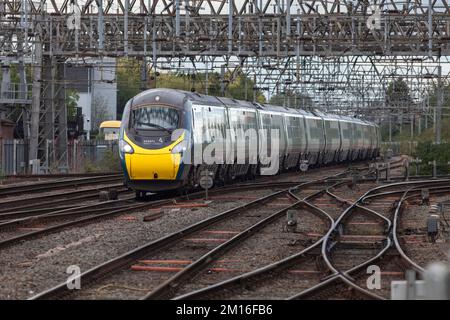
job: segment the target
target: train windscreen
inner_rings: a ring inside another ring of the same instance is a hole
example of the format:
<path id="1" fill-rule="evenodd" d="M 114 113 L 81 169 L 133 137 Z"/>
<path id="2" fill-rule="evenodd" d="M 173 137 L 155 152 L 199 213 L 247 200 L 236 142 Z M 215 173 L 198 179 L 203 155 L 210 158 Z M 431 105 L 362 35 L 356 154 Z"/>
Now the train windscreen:
<path id="1" fill-rule="evenodd" d="M 131 127 L 137 130 L 160 130 L 171 131 L 177 129 L 179 124 L 179 111 L 174 108 L 163 106 L 153 106 L 140 107 L 132 110 L 131 123 Z"/>

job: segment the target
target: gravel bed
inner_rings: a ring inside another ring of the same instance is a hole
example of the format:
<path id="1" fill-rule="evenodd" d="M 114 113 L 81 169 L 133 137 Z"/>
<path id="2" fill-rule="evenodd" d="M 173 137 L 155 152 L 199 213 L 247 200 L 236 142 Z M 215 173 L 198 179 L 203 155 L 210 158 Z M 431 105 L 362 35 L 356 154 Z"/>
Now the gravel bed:
<path id="1" fill-rule="evenodd" d="M 405 280 L 404 273 L 404 262 L 396 252 L 394 248 L 392 251 L 388 251 L 385 257 L 373 263 L 380 268 L 380 280 L 381 280 L 379 289 L 369 289 L 367 285 L 368 278 L 374 273 L 368 273 L 366 268 L 364 268 L 355 275 L 351 275 L 356 279 L 355 283 L 361 287 L 373 293 L 386 299 L 390 299 L 391 291 L 391 281 Z"/>
<path id="2" fill-rule="evenodd" d="M 398 233 L 404 252 L 415 262 L 425 268 L 429 263 L 437 261 L 448 261 L 448 256 L 450 249 L 449 238 L 446 239 L 446 234 L 442 232 L 437 237 L 436 243 L 431 242 L 427 235 L 427 219 L 431 213 L 430 212 L 430 206 L 426 205 L 411 204 L 409 203 L 400 218 L 400 223 Z M 446 196 L 432 196 L 431 198 L 430 205 L 437 205 L 437 203 L 450 200 L 450 195 Z M 447 208 L 446 212 L 447 222 L 450 216 Z M 441 220 L 441 230 L 445 222 Z"/>
<path id="3" fill-rule="evenodd" d="M 81 185 L 77 187 L 61 187 L 61 189 L 56 189 L 47 191 L 39 192 L 24 193 L 19 195 L 10 195 L 4 196 L 0 195 L 0 205 L 9 205 L 5 202 L 13 200 L 30 200 L 34 201 L 38 204 L 47 203 L 51 204 L 51 200 L 46 199 L 45 202 L 39 201 L 40 197 L 46 196 L 57 195 L 62 192 L 67 193 L 67 195 L 58 197 L 55 200 L 57 201 L 66 198 L 69 202 L 71 197 L 70 192 L 82 191 L 84 190 L 93 189 L 92 194 L 101 188 L 106 188 L 110 186 L 115 186 L 115 188 L 121 188 L 116 186 L 121 184 L 119 180 L 114 182 L 107 182 L 99 184 L 95 184 L 95 188 L 93 190 L 94 185 Z M 75 194 L 75 197 L 80 196 L 80 195 Z M 25 202 L 24 205 L 28 205 Z"/>
<path id="4" fill-rule="evenodd" d="M 54 217 L 49 217 L 41 218 L 37 217 L 26 220 L 19 225 L 6 228 L 0 229 L 0 241 L 32 232 L 73 221 L 85 218 L 93 217 L 105 210 L 112 210 L 124 206 L 131 206 L 138 203 L 135 203 L 134 198 L 125 202 L 111 203 L 104 203 L 101 208 L 97 207 L 91 208 L 93 209 L 102 210 L 98 213 L 94 212 L 85 212 L 89 209 L 85 209 L 83 213 L 77 213 Z M 87 201 L 81 204 L 86 206 L 88 205 L 103 204 L 97 200 L 95 201 Z M 59 209 L 55 208 L 53 212 L 55 212 Z"/>
<path id="5" fill-rule="evenodd" d="M 143 222 L 143 217 L 155 212 L 152 210 L 122 214 L 112 219 L 98 221 L 81 227 L 68 228 L 57 233 L 24 242 L 1 251 L 0 268 L 0 299 L 25 299 L 53 286 L 65 281 L 70 275 L 66 273 L 67 267 L 74 265 L 79 266 L 82 272 L 153 240 L 174 232 L 193 223 L 204 219 L 258 197 L 268 194 L 272 190 L 264 190 L 256 191 L 252 190 L 238 193 L 236 198 L 231 198 L 231 193 L 227 193 L 228 199 L 218 199 L 213 201 L 209 207 L 188 209 L 184 208 L 164 209 L 164 215 L 159 219 L 149 222 Z M 269 181 L 298 181 L 323 176 L 325 169 L 312 170 L 305 175 L 291 173 L 274 177 L 270 177 Z M 341 171 L 342 167 L 327 167 L 331 173 Z M 127 291 L 116 297 L 126 298 Z"/>
<path id="6" fill-rule="evenodd" d="M 306 259 L 287 270 L 275 274 L 263 279 L 259 279 L 246 284 L 245 287 L 233 290 L 224 290 L 218 298 L 229 299 L 285 299 L 291 296 L 307 289 L 319 283 L 320 279 L 326 275 L 322 270 L 318 270 L 315 257 L 311 257 Z M 299 270 L 313 271 L 315 272 L 307 274 L 295 272 Z"/>
<path id="7" fill-rule="evenodd" d="M 257 234 L 244 242 L 230 252 L 226 254 L 213 264 L 206 270 L 200 273 L 187 284 L 181 288 L 178 294 L 186 293 L 225 280 L 231 276 L 236 276 L 262 267 L 283 259 L 301 251 L 316 241 L 322 235 L 328 230 L 327 222 L 320 218 L 303 209 L 298 209 L 298 224 L 295 232 L 287 232 L 286 227 L 286 219 L 284 215 L 276 221 L 263 229 Z M 209 268 L 225 268 L 235 271 L 218 272 L 210 271 Z"/>
<path id="8" fill-rule="evenodd" d="M 145 223 L 142 218 L 155 210 L 125 213 L 112 219 L 99 221 L 85 226 L 72 228 L 40 238 L 31 240 L 15 246 L 2 250 L 0 264 L 0 299 L 24 299 L 64 281 L 68 278 L 67 267 L 74 265 L 79 266 L 82 272 L 137 247 L 147 242 L 161 237 L 193 223 L 214 215 L 224 210 L 229 209 L 249 200 L 214 201 L 209 207 L 188 209 L 164 209 L 164 215 L 159 219 Z M 268 194 L 270 190 L 253 191 L 247 192 L 240 192 L 239 195 L 260 196 Z"/>
<path id="9" fill-rule="evenodd" d="M 239 232 L 268 216 L 281 208 L 290 205 L 287 197 L 283 194 L 275 199 L 267 201 L 263 208 L 259 206 L 250 208 L 246 211 L 236 215 L 231 219 L 227 219 L 189 236 L 187 240 L 184 239 L 175 245 L 144 258 L 141 260 L 171 260 L 192 261 L 197 259 L 223 242 L 229 239 Z M 160 272 L 134 271 L 127 268 L 118 273 L 106 278 L 93 286 L 77 294 L 75 298 L 90 299 L 106 298 L 123 299 L 136 299 L 142 297 L 142 288 L 150 291 L 172 275 L 172 272 Z M 168 264 L 163 267 L 182 267 L 184 266 Z M 135 265 L 142 265 L 136 261 Z M 271 194 L 274 190 L 269 191 Z"/>

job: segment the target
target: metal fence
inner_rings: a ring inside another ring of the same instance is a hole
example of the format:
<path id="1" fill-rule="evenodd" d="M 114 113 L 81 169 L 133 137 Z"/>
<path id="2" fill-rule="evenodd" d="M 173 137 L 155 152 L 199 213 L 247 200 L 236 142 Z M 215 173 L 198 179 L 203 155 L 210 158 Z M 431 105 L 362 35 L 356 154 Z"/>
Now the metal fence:
<path id="1" fill-rule="evenodd" d="M 0 139 L 0 157 L 1 161 L 0 166 L 0 173 L 5 175 L 9 175 L 26 173 L 28 161 L 28 145 L 25 141 L 21 140 L 6 140 Z"/>
<path id="2" fill-rule="evenodd" d="M 404 142 L 382 142 L 381 145 L 381 151 L 385 153 L 388 149 L 392 149 L 393 154 L 397 155 L 404 154 L 412 155 L 415 151 L 417 146 L 417 141 L 406 141 Z"/>
<path id="3" fill-rule="evenodd" d="M 110 166 L 114 167 L 113 163 L 105 163 L 104 160 L 119 161 L 114 157 L 118 157 L 118 146 L 117 141 L 106 141 L 92 140 L 90 141 L 75 141 L 68 144 L 68 160 L 69 170 L 72 172 L 84 172 L 92 170 L 94 166 L 96 170 L 105 171 L 111 171 Z M 104 165 L 104 168 L 98 167 Z"/>
<path id="4" fill-rule="evenodd" d="M 92 171 L 112 171 L 118 160 L 118 146 L 117 141 L 102 141 L 92 140 L 90 141 L 75 141 L 68 143 L 68 151 L 67 164 L 69 172 L 74 173 L 80 173 Z M 30 162 L 28 154 L 28 142 L 23 140 L 8 140 L 0 139 L 0 175 L 10 175 L 31 173 Z"/>

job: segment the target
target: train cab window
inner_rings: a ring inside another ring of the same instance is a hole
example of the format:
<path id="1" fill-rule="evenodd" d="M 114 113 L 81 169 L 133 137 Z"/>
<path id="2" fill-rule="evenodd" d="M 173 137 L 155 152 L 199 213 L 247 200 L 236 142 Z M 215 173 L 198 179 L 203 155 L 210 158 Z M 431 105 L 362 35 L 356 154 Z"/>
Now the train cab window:
<path id="1" fill-rule="evenodd" d="M 171 132 L 179 127 L 180 117 L 179 111 L 177 109 L 165 106 L 151 105 L 149 106 L 139 107 L 133 110 L 131 116 L 131 126 L 136 130 L 160 131 L 159 130 Z"/>

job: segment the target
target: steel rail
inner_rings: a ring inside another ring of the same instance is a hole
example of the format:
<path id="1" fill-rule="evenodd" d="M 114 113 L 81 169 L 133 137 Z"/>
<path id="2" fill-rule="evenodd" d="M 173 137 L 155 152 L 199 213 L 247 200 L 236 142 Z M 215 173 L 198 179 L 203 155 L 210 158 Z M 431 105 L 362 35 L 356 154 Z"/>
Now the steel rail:
<path id="1" fill-rule="evenodd" d="M 186 299 L 196 299 L 203 295 L 223 288 L 235 284 L 242 283 L 251 279 L 251 278 L 286 268 L 295 263 L 298 263 L 297 260 L 312 252 L 315 248 L 324 243 L 327 235 L 323 235 L 318 241 L 307 248 L 296 254 L 274 263 L 244 274 L 192 292 L 176 297 L 177 300 Z M 339 280 L 339 279 L 361 293 L 374 299 L 383 299 L 383 298 L 355 284 L 349 279 L 349 275 L 378 260 L 391 248 L 392 244 L 390 237 L 385 238 L 385 244 L 378 254 L 365 261 L 359 265 L 353 267 L 343 273 L 336 273 L 330 277 L 325 278 L 325 280 L 317 285 L 305 290 L 300 293 L 290 297 L 289 299 L 296 299 L 304 297 L 318 289 L 325 286 L 329 283 Z M 392 229 L 392 222 L 382 215 L 371 209 L 358 205 L 358 207 L 384 220 L 388 224 L 388 229 Z M 335 196 L 337 200 L 349 203 L 349 201 L 341 198 L 328 191 L 331 196 Z M 366 194 L 370 193 L 371 191 L 388 187 L 390 185 L 386 185 L 369 190 Z M 333 223 L 329 230 L 333 230 L 335 223 L 333 219 L 329 217 Z M 311 204 L 308 204 L 319 211 L 325 212 Z"/>
<path id="2" fill-rule="evenodd" d="M 318 246 L 324 238 L 322 237 L 312 245 L 296 255 L 283 259 L 276 263 L 267 266 L 224 281 L 176 298 L 184 299 L 182 298 L 192 299 L 195 295 L 203 293 L 207 291 L 213 291 L 220 287 L 230 285 L 236 282 L 239 282 L 257 275 L 280 268 L 288 263 L 292 263 L 292 260 L 302 257 L 308 252 Z M 297 186 L 289 189 L 289 193 L 298 200 L 295 206 L 299 206 L 300 205 L 308 207 L 313 214 L 318 213 L 321 218 L 328 219 L 331 228 L 333 227 L 334 219 L 326 212 L 307 201 L 323 193 L 326 193 L 329 189 L 334 188 L 345 183 L 347 181 L 342 181 L 337 182 L 332 185 L 317 191 L 301 199 L 292 192 L 299 189 L 302 186 Z M 146 298 L 161 298 L 162 296 L 157 293 L 146 295 Z M 342 175 L 348 173 L 349 169 L 341 173 L 334 176 Z M 167 281 L 164 285 L 166 286 L 171 282 Z M 326 179 L 326 181 L 330 181 L 330 179 Z"/>
<path id="3" fill-rule="evenodd" d="M 327 243 L 333 238 L 336 233 L 339 233 L 338 227 L 342 220 L 343 221 L 346 216 L 350 214 L 357 205 L 358 204 L 369 195 L 375 191 L 381 190 L 387 187 L 392 187 L 392 185 L 385 185 L 387 186 L 380 186 L 372 189 L 368 191 L 360 197 L 337 218 L 334 225 L 333 229 L 329 231 L 324 242 L 322 244 L 322 255 L 324 260 L 328 267 L 333 273 L 340 274 L 346 278 L 346 274 L 339 270 L 335 268 L 330 259 L 328 254 L 330 248 Z M 411 185 L 413 186 L 418 184 L 423 186 L 435 183 L 441 183 L 444 181 L 413 181 L 398 183 L 394 183 L 393 185 L 400 186 L 407 186 Z M 446 181 L 450 183 L 450 180 Z"/>
<path id="4" fill-rule="evenodd" d="M 55 208 L 49 208 L 48 205 L 53 205 L 66 204 L 73 201 L 87 199 L 96 198 L 100 197 L 97 191 L 119 188 L 118 193 L 127 192 L 123 184 L 115 184 L 113 185 L 103 186 L 80 190 L 58 193 L 58 194 L 22 199 L 18 199 L 2 202 L 0 204 L 2 207 L 0 210 L 0 217 L 4 215 L 12 212 L 12 210 L 19 211 L 17 210 L 34 209 L 44 209 L 51 210 Z M 49 200 L 56 199 L 57 200 L 49 202 Z M 26 204 L 22 203 L 26 202 Z M 62 198 L 64 199 L 57 199 Z"/>
<path id="5" fill-rule="evenodd" d="M 384 248 L 375 256 L 352 268 L 338 274 L 336 274 L 326 279 L 327 283 L 321 283 L 297 294 L 288 299 L 303 299 L 317 291 L 322 289 L 325 286 L 339 279 L 343 280 L 354 288 L 361 292 L 364 292 L 372 295 L 376 299 L 384 299 L 384 298 L 370 292 L 356 284 L 352 283 L 352 279 L 348 277 L 349 275 L 359 271 L 370 264 L 382 258 L 394 243 L 399 255 L 417 271 L 422 274 L 424 269 L 418 265 L 407 256 L 402 249 L 397 237 L 397 228 L 400 209 L 407 198 L 405 195 L 412 191 L 418 191 L 412 187 L 405 191 L 404 194 L 398 203 L 393 219 L 392 228 L 389 233 L 390 235 Z M 442 188 L 437 188 L 440 193 Z M 414 195 L 410 197 L 416 197 L 419 195 Z M 435 180 L 429 183 L 437 182 Z M 390 193 L 384 193 L 388 195 Z M 392 236 L 393 240 L 390 240 Z M 365 209 L 372 210 L 367 208 Z M 433 190 L 429 192 L 435 191 Z"/>
<path id="6" fill-rule="evenodd" d="M 40 230 L 33 231 L 28 233 L 22 234 L 15 237 L 3 240 L 0 241 L 0 248 L 3 248 L 12 245 L 21 241 L 30 239 L 35 237 L 49 234 L 63 229 L 69 227 L 91 223 L 98 220 L 112 217 L 119 214 L 129 211 L 130 209 L 137 210 L 142 210 L 167 204 L 171 204 L 175 200 L 189 199 L 189 197 L 195 198 L 199 198 L 203 196 L 205 192 L 196 192 L 176 198 L 171 198 L 159 200 L 155 200 L 147 203 L 138 203 L 135 205 L 137 206 L 111 210 L 94 216 L 86 217 L 56 225 Z M 276 188 L 285 185 L 292 185 L 293 182 L 277 182 L 271 183 L 253 185 L 251 184 L 238 186 L 218 188 L 210 191 L 211 195 L 218 193 L 231 192 L 235 192 L 238 190 L 243 190 L 265 188 Z"/>
<path id="7" fill-rule="evenodd" d="M 306 255 L 310 253 L 321 244 L 325 236 L 323 236 L 314 243 L 300 252 L 268 265 L 232 278 L 228 279 L 198 290 L 175 297 L 174 300 L 197 299 L 201 296 L 206 294 L 207 295 L 229 286 L 241 284 L 255 277 L 259 276 L 290 267 L 293 264 L 298 263 L 298 260 L 306 257 Z M 303 199 L 298 198 L 295 194 L 291 193 L 299 200 L 299 202 L 309 209 L 311 213 L 316 214 L 320 217 L 329 221 L 330 229 L 334 226 L 334 219 L 324 210 L 310 203 L 305 199 L 310 199 L 316 195 L 324 192 L 323 189 L 313 194 L 308 196 Z M 342 183 L 335 183 L 337 184 L 327 187 L 327 189 Z M 289 192 L 291 192 L 297 188 L 291 188 Z"/>
<path id="8" fill-rule="evenodd" d="M 151 292 L 150 292 L 142 299 L 167 299 L 174 295 L 176 291 L 186 279 L 216 260 L 221 256 L 240 243 L 282 216 L 287 210 L 298 207 L 303 201 L 290 191 L 296 189 L 310 185 L 315 185 L 322 182 L 326 184 L 327 178 L 323 178 L 315 181 L 308 182 L 287 190 L 288 194 L 296 200 L 296 202 L 286 207 L 281 209 L 246 229 L 227 241 L 207 253 L 164 282 Z M 313 195 L 321 194 L 324 191 L 320 190 L 314 192 Z M 307 196 L 311 197 L 312 195 Z"/>
<path id="9" fill-rule="evenodd" d="M 67 180 L 49 181 L 37 183 L 26 185 L 18 185 L 12 186 L 0 187 L 0 196 L 10 195 L 12 194 L 17 195 L 25 193 L 32 193 L 58 189 L 62 187 L 77 187 L 82 185 L 91 184 L 97 184 L 107 182 L 121 180 L 123 175 L 112 175 L 110 176 L 102 176 L 90 177 Z"/>
<path id="10" fill-rule="evenodd" d="M 161 249 L 175 243 L 181 239 L 191 234 L 215 223 L 231 217 L 253 206 L 287 192 L 293 183 L 289 182 L 289 188 L 274 192 L 269 195 L 261 197 L 255 200 L 237 207 L 225 211 L 212 217 L 205 219 L 166 236 L 152 241 L 144 245 L 119 256 L 86 271 L 79 276 L 80 280 L 85 284 L 105 276 L 118 270 L 143 256 L 147 256 L 150 252 Z M 47 299 L 71 293 L 67 288 L 65 282 L 38 294 L 29 299 Z M 248 185 L 244 185 L 242 189 L 252 189 L 264 187 L 274 184 L 268 184 L 260 184 L 255 186 L 255 184 Z M 215 189 L 211 191 L 223 193 L 226 188 L 221 189 Z M 230 192 L 236 192 L 236 186 L 230 190 Z M 198 193 L 203 195 L 203 191 Z M 300 184 L 296 181 L 296 185 Z"/>
<path id="11" fill-rule="evenodd" d="M 6 229 L 28 223 L 32 223 L 41 222 L 45 221 L 45 219 L 49 219 L 69 216 L 71 215 L 88 214 L 97 210 L 101 210 L 105 211 L 113 209 L 108 205 L 113 205 L 124 202 L 126 203 L 130 201 L 130 200 L 134 200 L 134 196 L 126 198 L 117 200 L 111 200 L 93 204 L 74 207 L 60 209 L 39 215 L 32 216 L 21 218 L 13 219 L 9 221 L 0 223 L 0 230 Z M 131 203 L 129 207 L 134 205 Z M 114 209 L 118 209 L 116 206 Z"/>

